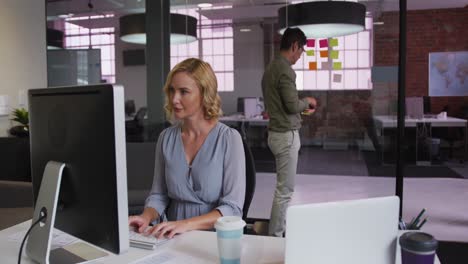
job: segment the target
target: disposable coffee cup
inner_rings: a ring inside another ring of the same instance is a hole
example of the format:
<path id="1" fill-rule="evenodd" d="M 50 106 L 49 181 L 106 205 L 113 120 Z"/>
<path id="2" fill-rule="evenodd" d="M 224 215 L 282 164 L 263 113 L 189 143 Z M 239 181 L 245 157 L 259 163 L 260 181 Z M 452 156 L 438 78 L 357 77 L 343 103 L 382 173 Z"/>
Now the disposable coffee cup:
<path id="1" fill-rule="evenodd" d="M 241 240 L 243 233 L 243 229 L 246 224 L 240 217 L 234 216 L 224 216 L 226 217 L 221 217 L 216 221 L 215 226 L 216 231 L 217 235 L 217 242 L 219 255 L 221 264 L 240 264 L 241 254 Z"/>
<path id="2" fill-rule="evenodd" d="M 420 232 L 407 232 L 400 236 L 399 242 L 401 249 L 402 264 L 433 264 L 438 243 L 436 239 L 431 235 L 426 233 Z"/>

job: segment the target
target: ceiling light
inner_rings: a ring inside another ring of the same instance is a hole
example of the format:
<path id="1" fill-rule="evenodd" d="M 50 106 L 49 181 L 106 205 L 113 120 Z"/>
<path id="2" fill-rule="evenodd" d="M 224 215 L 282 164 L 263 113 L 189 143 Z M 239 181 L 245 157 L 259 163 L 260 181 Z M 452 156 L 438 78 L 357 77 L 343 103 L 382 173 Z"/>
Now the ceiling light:
<path id="1" fill-rule="evenodd" d="M 240 32 L 249 32 L 252 30 L 249 28 L 242 28 L 241 27 Z"/>
<path id="2" fill-rule="evenodd" d="M 279 33 L 283 34 L 287 27 L 298 27 L 304 32 L 307 38 L 327 38 L 347 35 L 359 32 L 365 29 L 365 25 L 366 7 L 362 4 L 356 2 L 334 1 L 317 1 L 315 2 L 307 2 L 285 6 L 279 9 L 279 22 L 280 28 Z"/>
<path id="3" fill-rule="evenodd" d="M 70 13 L 66 14 L 62 14 L 58 15 L 58 17 L 64 19 L 72 17 L 74 14 L 73 13 Z"/>
<path id="4" fill-rule="evenodd" d="M 171 32 L 170 37 L 170 44 L 176 44 L 189 43 L 197 40 L 197 19 L 191 16 L 170 13 L 170 28 Z M 144 12 L 139 14 L 133 14 L 120 17 L 120 37 L 122 41 L 137 44 L 146 44 L 146 17 Z"/>
<path id="5" fill-rule="evenodd" d="M 214 6 L 210 3 L 199 3 L 197 6 L 200 8 L 208 8 Z"/>

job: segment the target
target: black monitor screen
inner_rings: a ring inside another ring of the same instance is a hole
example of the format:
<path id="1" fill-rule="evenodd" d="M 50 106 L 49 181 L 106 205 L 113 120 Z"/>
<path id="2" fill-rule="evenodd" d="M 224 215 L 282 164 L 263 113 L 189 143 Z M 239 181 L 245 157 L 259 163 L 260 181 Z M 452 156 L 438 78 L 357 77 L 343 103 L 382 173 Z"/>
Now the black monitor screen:
<path id="1" fill-rule="evenodd" d="M 118 253 L 122 250 L 120 238 L 123 227 L 128 234 L 128 208 L 126 192 L 126 170 L 123 89 L 117 90 L 111 84 L 100 85 L 30 90 L 29 96 L 31 150 L 31 161 L 34 202 L 37 199 L 45 167 L 49 161 L 61 162 L 66 164 L 61 183 L 55 225 L 58 229 L 113 252 Z"/>

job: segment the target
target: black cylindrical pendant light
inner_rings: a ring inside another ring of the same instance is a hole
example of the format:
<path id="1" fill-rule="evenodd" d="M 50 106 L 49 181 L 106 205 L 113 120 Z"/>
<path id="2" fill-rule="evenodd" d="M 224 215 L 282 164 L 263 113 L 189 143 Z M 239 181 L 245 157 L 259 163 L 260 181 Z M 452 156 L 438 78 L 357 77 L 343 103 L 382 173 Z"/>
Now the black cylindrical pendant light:
<path id="1" fill-rule="evenodd" d="M 64 46 L 64 34 L 62 31 L 51 28 L 47 28 L 46 36 L 47 48 L 48 49 L 62 49 Z"/>
<path id="2" fill-rule="evenodd" d="M 171 31 L 171 44 L 177 44 L 193 42 L 197 39 L 197 19 L 191 16 L 179 14 L 174 14 L 170 13 Z M 139 14 L 133 14 L 120 17 L 120 37 L 122 41 L 139 44 L 146 44 L 146 28 L 145 26 L 146 22 L 145 13 L 141 13 Z"/>
<path id="3" fill-rule="evenodd" d="M 365 23 L 366 7 L 362 4 L 356 2 L 340 1 L 316 1 L 314 2 L 308 2 L 285 6 L 279 9 L 279 22 L 280 28 L 279 33 L 282 34 L 287 27 L 297 27 L 301 29 L 308 38 L 327 38 L 348 35 L 362 31 L 365 27 Z"/>
<path id="4" fill-rule="evenodd" d="M 197 19 L 191 16 L 184 15 L 180 14 L 174 14 L 170 13 L 171 26 L 170 30 L 171 32 L 171 44 L 189 43 L 197 40 Z"/>
<path id="5" fill-rule="evenodd" d="M 119 19 L 120 29 L 119 27 L 120 33 L 120 37 L 122 41 L 131 43 L 140 44 L 146 44 L 146 21 L 145 12 L 140 14 L 134 14 L 122 16 Z"/>

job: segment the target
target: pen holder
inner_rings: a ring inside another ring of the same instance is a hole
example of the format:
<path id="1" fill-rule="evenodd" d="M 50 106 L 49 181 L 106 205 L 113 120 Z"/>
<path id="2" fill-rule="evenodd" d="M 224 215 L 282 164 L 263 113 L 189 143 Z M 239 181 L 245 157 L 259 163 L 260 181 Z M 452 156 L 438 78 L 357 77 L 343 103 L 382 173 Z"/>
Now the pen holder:
<path id="1" fill-rule="evenodd" d="M 421 229 L 417 226 L 412 226 L 411 223 L 405 223 L 406 229 L 404 230 L 419 230 Z"/>

